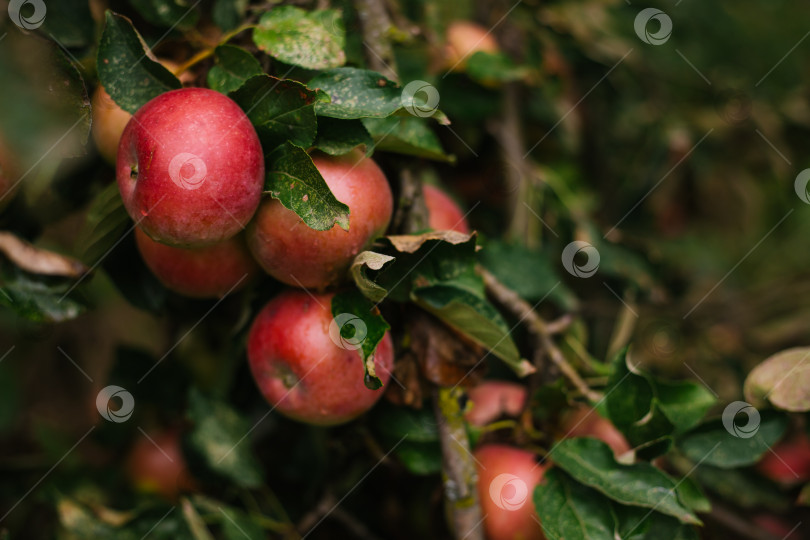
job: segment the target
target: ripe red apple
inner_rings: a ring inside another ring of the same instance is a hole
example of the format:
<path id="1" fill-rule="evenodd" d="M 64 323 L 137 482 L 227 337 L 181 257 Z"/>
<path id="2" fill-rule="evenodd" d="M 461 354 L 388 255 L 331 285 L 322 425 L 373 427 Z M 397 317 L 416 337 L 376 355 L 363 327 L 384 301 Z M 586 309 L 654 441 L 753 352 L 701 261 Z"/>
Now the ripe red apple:
<path id="1" fill-rule="evenodd" d="M 264 159 L 258 136 L 246 115 L 234 101 L 216 91 L 199 88 L 184 88 L 159 95 L 140 108 L 127 125 L 121 138 L 117 160 L 117 181 L 125 207 L 130 215 L 151 238 L 164 243 L 186 247 L 212 244 L 232 237 L 242 229 L 252 217 L 258 205 L 263 185 Z"/>
<path id="2" fill-rule="evenodd" d="M 217 298 L 245 286 L 258 272 L 259 268 L 249 253 L 242 235 L 238 235 L 216 244 L 195 248 L 183 248 L 165 245 L 154 241 L 137 227 L 135 236 L 138 249 L 144 261 L 152 272 L 167 288 L 186 296 L 198 298 Z"/>
<path id="3" fill-rule="evenodd" d="M 467 421 L 476 426 L 483 426 L 492 422 L 504 415 L 511 416 L 518 416 L 523 409 L 527 395 L 526 388 L 520 384 L 502 381 L 485 381 L 468 391 L 468 397 L 472 404 L 471 408 L 465 415 Z"/>
<path id="4" fill-rule="evenodd" d="M 532 499 L 534 489 L 541 480 L 547 466 L 538 464 L 533 453 L 524 450 L 499 444 L 487 444 L 473 451 L 477 463 L 479 496 L 484 518 L 483 523 L 487 538 L 491 540 L 541 540 L 545 539 Z"/>
<path id="5" fill-rule="evenodd" d="M 310 295 L 307 291 L 291 290 L 281 294 L 268 303 L 256 317 L 249 333 L 247 351 L 250 366 L 254 379 L 265 398 L 278 411 L 291 418 L 316 425 L 333 425 L 349 421 L 370 409 L 383 393 L 383 389 L 371 390 L 365 386 L 363 361 L 358 349 L 365 335 L 365 328 L 359 319 L 344 321 L 333 319 L 331 311 L 332 294 Z M 377 375 L 384 385 L 388 382 L 393 365 L 393 345 L 390 335 L 386 334 L 374 353 L 374 363 Z M 341 338 L 339 324 L 354 326 L 354 338 Z"/>
<path id="6" fill-rule="evenodd" d="M 255 258 L 271 276 L 289 285 L 309 288 L 322 289 L 341 281 L 354 257 L 387 229 L 393 210 L 393 200 L 390 187 L 383 173 L 373 160 L 364 157 L 361 152 L 356 151 L 339 157 L 313 155 L 313 161 L 335 197 L 350 208 L 349 230 L 345 231 L 337 225 L 326 231 L 317 231 L 307 226 L 293 211 L 286 208 L 277 200 L 269 198 L 263 201 L 248 232 L 248 244 Z"/>
<path id="7" fill-rule="evenodd" d="M 629 444 L 623 435 L 611 422 L 600 415 L 597 410 L 586 406 L 580 406 L 569 411 L 562 417 L 562 431 L 561 436 L 565 438 L 584 437 L 593 437 L 601 440 L 610 446 L 616 456 L 623 454 L 631 449 Z"/>
<path id="8" fill-rule="evenodd" d="M 810 481 L 810 440 L 806 434 L 799 433 L 778 443 L 769 451 L 765 454 L 756 467 L 763 475 L 777 482 L 785 484 L 795 484 Z"/>
<path id="9" fill-rule="evenodd" d="M 175 501 L 181 493 L 192 490 L 196 487 L 193 478 L 188 470 L 182 451 L 179 431 L 173 429 L 155 433 L 148 433 L 148 438 L 142 434 L 138 435 L 126 460 L 125 469 L 128 478 L 136 490 L 146 493 L 152 493 L 157 494 L 170 501 Z"/>
<path id="10" fill-rule="evenodd" d="M 99 85 L 94 92 L 92 98 L 92 126 L 91 131 L 93 139 L 99 152 L 104 159 L 112 165 L 116 165 L 116 158 L 121 136 L 132 115 L 119 107 L 112 99 L 106 91 L 103 86 Z M 174 71 L 180 67 L 170 60 L 160 59 L 160 63 L 169 70 Z M 188 82 L 193 78 L 188 71 L 179 76 L 180 82 Z"/>
<path id="11" fill-rule="evenodd" d="M 499 48 L 494 36 L 484 27 L 476 23 L 468 21 L 454 21 L 447 27 L 444 55 L 444 63 L 446 68 L 455 71 L 462 71 L 466 66 L 467 59 L 475 53 L 480 51 L 493 54 L 498 52 Z"/>
<path id="12" fill-rule="evenodd" d="M 464 213 L 451 197 L 441 190 L 426 183 L 423 187 L 423 195 L 428 211 L 430 229 L 439 230 L 452 230 L 466 234 L 470 232 L 469 226 L 464 215 Z"/>

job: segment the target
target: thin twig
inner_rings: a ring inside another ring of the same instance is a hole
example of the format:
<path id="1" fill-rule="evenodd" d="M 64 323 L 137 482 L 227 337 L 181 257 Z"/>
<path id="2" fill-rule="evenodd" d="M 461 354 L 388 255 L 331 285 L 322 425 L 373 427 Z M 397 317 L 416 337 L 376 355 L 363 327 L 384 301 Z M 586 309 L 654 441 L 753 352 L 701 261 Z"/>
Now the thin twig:
<path id="1" fill-rule="evenodd" d="M 467 540 L 483 540 L 482 514 L 478 496 L 476 465 L 469 446 L 463 413 L 459 400 L 463 393 L 461 387 L 433 389 L 433 402 L 442 450 L 445 502 L 452 521 L 452 528 L 455 538 Z"/>
<path id="2" fill-rule="evenodd" d="M 367 50 L 366 58 L 371 69 L 380 73 L 389 79 L 396 81 L 398 80 L 394 55 L 390 42 L 390 37 L 392 25 L 385 3 L 381 0 L 355 0 L 355 5 L 361 24 L 364 44 Z"/>
<path id="3" fill-rule="evenodd" d="M 546 354 L 575 387 L 592 402 L 596 402 L 601 397 L 599 393 L 591 390 L 585 382 L 566 359 L 551 337 L 547 324 L 533 309 L 531 305 L 501 282 L 494 275 L 479 266 L 479 271 L 483 278 L 487 292 L 503 306 L 528 324 L 529 330 L 539 338 L 540 343 Z"/>

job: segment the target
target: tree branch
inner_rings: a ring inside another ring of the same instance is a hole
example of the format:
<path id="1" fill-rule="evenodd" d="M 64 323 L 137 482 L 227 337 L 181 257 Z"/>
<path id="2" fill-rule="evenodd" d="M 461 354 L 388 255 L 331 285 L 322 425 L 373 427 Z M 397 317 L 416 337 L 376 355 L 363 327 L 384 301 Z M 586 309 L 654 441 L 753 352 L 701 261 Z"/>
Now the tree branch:
<path id="1" fill-rule="evenodd" d="M 390 18 L 383 0 L 355 0 L 355 6 L 361 22 L 363 37 L 363 42 L 366 49 L 366 57 L 370 68 L 380 73 L 390 80 L 398 81 L 395 59 L 389 38 L 392 26 Z"/>
<path id="2" fill-rule="evenodd" d="M 592 402 L 598 401 L 601 397 L 599 393 L 591 390 L 585 382 L 566 359 L 551 337 L 552 333 L 545 322 L 533 309 L 531 305 L 501 282 L 487 270 L 479 266 L 479 271 L 483 278 L 487 292 L 500 304 L 518 317 L 522 321 L 526 321 L 530 332 L 536 336 L 549 359 L 554 363 L 576 388 Z"/>
<path id="3" fill-rule="evenodd" d="M 458 388 L 435 388 L 432 395 L 435 414 L 437 419 L 443 459 L 443 475 L 445 500 L 455 538 L 467 540 L 483 540 L 482 515 L 478 497 L 476 465 L 469 446 L 462 409 L 459 400 L 463 394 L 463 389 Z"/>

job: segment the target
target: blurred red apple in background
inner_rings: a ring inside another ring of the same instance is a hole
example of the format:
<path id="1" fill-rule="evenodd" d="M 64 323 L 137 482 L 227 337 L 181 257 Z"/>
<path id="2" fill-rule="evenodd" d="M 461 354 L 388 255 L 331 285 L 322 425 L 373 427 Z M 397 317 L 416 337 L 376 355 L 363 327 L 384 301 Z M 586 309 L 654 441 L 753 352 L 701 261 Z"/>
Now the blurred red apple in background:
<path id="1" fill-rule="evenodd" d="M 137 437 L 125 465 L 126 473 L 135 489 L 142 492 L 157 494 L 170 501 L 175 501 L 181 493 L 193 490 L 195 482 L 187 468 L 186 462 L 182 452 L 180 434 L 178 430 L 173 429 L 155 433 L 148 433 L 148 437 L 141 433 Z"/>
<path id="2" fill-rule="evenodd" d="M 464 213 L 451 197 L 437 187 L 427 184 L 423 185 L 423 196 L 428 210 L 429 224 L 430 228 L 436 230 L 452 230 L 466 234 L 470 232 L 469 226 L 464 215 Z"/>
<path id="3" fill-rule="evenodd" d="M 527 391 L 525 387 L 519 384 L 505 381 L 485 381 L 468 391 L 468 397 L 472 404 L 465 417 L 472 425 L 483 426 L 492 422 L 503 416 L 518 416 L 523 409 L 526 401 Z"/>

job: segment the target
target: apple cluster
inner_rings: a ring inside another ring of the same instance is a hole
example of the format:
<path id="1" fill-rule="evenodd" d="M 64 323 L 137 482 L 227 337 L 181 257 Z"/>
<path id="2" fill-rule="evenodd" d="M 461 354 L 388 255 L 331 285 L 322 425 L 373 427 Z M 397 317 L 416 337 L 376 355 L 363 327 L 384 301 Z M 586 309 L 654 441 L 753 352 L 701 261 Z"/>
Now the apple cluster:
<path id="1" fill-rule="evenodd" d="M 329 332 L 335 321 L 330 307 L 334 289 L 342 284 L 353 258 L 386 232 L 395 206 L 389 183 L 378 165 L 358 150 L 337 157 L 313 153 L 311 159 L 335 197 L 350 208 L 349 229 L 336 226 L 324 232 L 310 228 L 296 213 L 269 196 L 264 196 L 265 162 L 260 139 L 244 111 L 230 98 L 214 90 L 188 87 L 168 92 L 151 99 L 132 116 L 119 108 L 100 86 L 94 96 L 93 137 L 102 156 L 115 162 L 117 182 L 125 208 L 136 224 L 135 240 L 146 266 L 170 290 L 194 298 L 221 298 L 255 280 L 262 270 L 290 288 L 271 300 L 257 315 L 249 332 L 247 349 L 250 368 L 260 391 L 274 409 L 291 418 L 319 425 L 331 425 L 349 421 L 369 409 L 382 394 L 364 386 L 364 365 L 357 346 L 348 346 Z M 469 231 L 461 209 L 440 189 L 425 185 L 424 195 L 431 228 Z M 393 365 L 393 341 L 387 333 L 372 356 L 381 383 L 388 383 Z"/>

